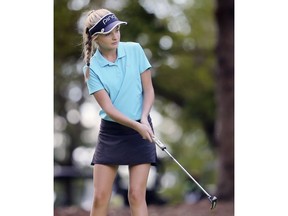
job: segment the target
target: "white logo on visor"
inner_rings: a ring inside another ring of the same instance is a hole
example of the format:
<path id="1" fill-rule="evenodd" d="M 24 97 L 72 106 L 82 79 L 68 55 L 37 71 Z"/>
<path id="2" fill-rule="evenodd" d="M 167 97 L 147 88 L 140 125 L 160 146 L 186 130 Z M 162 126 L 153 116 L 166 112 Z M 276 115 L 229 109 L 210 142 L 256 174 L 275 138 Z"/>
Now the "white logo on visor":
<path id="1" fill-rule="evenodd" d="M 104 21 L 102 21 L 105 26 L 106 24 L 106 23 L 110 21 L 112 19 L 117 19 L 115 15 L 113 14 L 110 15 L 106 18 L 102 20 Z"/>

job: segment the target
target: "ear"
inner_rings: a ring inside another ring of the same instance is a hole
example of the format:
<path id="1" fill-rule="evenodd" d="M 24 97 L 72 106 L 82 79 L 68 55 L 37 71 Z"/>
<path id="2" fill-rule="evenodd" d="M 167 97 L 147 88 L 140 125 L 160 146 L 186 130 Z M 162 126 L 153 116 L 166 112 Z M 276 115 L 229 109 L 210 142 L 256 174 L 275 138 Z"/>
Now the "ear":
<path id="1" fill-rule="evenodd" d="M 98 41 L 97 37 L 98 39 L 98 35 L 94 35 L 92 38 L 93 41 L 97 43 Z"/>

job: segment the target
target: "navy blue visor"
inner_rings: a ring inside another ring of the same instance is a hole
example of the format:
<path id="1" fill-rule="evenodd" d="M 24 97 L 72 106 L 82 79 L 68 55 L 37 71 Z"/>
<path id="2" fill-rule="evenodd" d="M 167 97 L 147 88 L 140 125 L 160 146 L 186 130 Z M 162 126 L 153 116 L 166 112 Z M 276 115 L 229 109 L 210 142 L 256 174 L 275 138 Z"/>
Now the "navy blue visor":
<path id="1" fill-rule="evenodd" d="M 89 29 L 89 34 L 92 36 L 96 34 L 107 34 L 111 32 L 117 25 L 123 24 L 127 24 L 127 22 L 121 21 L 119 21 L 117 17 L 113 13 L 109 13 L 103 17 L 93 26 Z"/>

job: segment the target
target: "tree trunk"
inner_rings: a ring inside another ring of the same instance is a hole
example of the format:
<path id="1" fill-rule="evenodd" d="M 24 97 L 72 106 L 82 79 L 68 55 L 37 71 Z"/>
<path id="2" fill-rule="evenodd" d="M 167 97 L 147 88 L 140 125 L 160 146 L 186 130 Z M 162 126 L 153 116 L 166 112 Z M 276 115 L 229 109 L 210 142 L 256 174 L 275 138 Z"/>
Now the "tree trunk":
<path id="1" fill-rule="evenodd" d="M 218 43 L 216 51 L 218 63 L 218 67 L 216 71 L 216 101 L 217 107 L 215 131 L 215 138 L 219 160 L 219 170 L 217 188 L 217 196 L 222 199 L 230 200 L 234 198 L 234 0 L 217 0 L 216 18 L 218 26 Z"/>

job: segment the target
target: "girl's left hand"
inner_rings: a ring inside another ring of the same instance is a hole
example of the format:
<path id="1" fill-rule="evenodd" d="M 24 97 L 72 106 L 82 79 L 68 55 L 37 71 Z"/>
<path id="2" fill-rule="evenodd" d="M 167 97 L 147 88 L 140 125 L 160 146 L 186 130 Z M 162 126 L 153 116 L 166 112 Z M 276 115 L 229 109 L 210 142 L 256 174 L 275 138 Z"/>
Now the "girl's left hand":
<path id="1" fill-rule="evenodd" d="M 143 118 L 145 119 L 141 119 L 140 123 L 141 121 L 141 124 L 143 124 L 147 126 L 152 130 L 152 129 L 149 123 L 147 118 Z"/>

